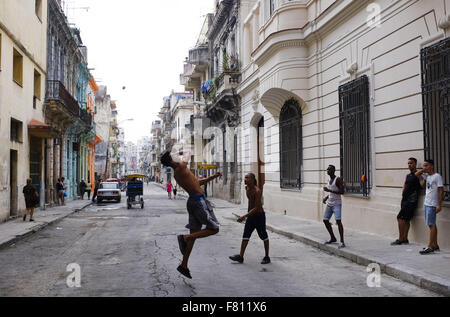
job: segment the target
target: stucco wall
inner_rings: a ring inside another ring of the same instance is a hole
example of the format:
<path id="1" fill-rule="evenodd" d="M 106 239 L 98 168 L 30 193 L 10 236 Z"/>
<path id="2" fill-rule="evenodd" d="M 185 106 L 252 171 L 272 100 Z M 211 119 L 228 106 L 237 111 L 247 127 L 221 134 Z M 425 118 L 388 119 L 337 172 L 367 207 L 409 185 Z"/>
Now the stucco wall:
<path id="1" fill-rule="evenodd" d="M 339 110 L 338 87 L 361 75 L 367 75 L 369 80 L 371 103 L 371 140 L 372 190 L 368 199 L 346 195 L 343 202 L 344 224 L 349 227 L 393 237 L 397 234 L 396 216 L 399 210 L 402 186 L 407 172 L 407 159 L 413 155 L 422 163 L 424 158 L 423 122 L 421 88 L 420 49 L 444 38 L 447 34 L 438 27 L 438 19 L 445 15 L 444 1 L 395 1 L 381 0 L 375 2 L 382 7 L 380 27 L 369 27 L 366 23 L 368 15 L 366 8 L 370 1 L 342 1 L 340 6 L 333 6 L 325 10 L 315 11 L 316 23 L 294 31 L 277 30 L 277 34 L 260 36 L 266 41 L 260 43 L 259 49 L 253 52 L 254 64 L 245 66 L 243 83 L 240 88 L 242 99 L 242 119 L 244 130 L 248 131 L 254 118 L 263 115 L 265 119 L 265 148 L 266 168 L 265 205 L 267 209 L 321 222 L 324 209 L 321 201 L 324 196 L 321 190 L 327 179 L 325 170 L 329 163 L 340 167 Z M 300 101 L 303 115 L 303 164 L 302 177 L 305 183 L 300 191 L 280 190 L 278 116 L 284 101 L 293 96 Z M 254 171 L 255 167 L 250 162 L 256 146 L 254 133 L 244 133 L 242 148 L 245 171 Z M 411 239 L 424 243 L 428 241 L 428 229 L 424 223 L 423 208 L 420 208 L 412 225 Z M 444 238 L 450 235 L 450 208 L 445 208 L 438 218 L 439 238 L 443 247 L 450 247 L 450 240 Z M 351 75 L 346 71 L 355 62 L 357 66 L 357 72 Z M 313 2 L 308 8 L 310 18 Z M 281 44 L 276 43 L 278 37 Z"/>

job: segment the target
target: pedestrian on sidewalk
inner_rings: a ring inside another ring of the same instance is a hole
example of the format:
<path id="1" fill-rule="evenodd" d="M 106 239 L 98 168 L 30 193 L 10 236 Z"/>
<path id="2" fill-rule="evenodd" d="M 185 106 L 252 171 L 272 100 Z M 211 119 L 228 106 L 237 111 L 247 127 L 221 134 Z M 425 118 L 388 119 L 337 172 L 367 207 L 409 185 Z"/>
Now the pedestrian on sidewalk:
<path id="1" fill-rule="evenodd" d="M 269 264 L 271 261 L 269 255 L 269 239 L 266 228 L 266 219 L 265 212 L 262 205 L 262 191 L 257 185 L 256 177 L 253 173 L 249 173 L 245 178 L 246 192 L 248 200 L 248 213 L 237 220 L 240 223 L 246 220 L 240 254 L 230 257 L 231 260 L 236 262 L 243 263 L 245 251 L 248 245 L 251 236 L 255 229 L 256 229 L 260 239 L 264 242 L 265 256 L 260 264 Z"/>
<path id="2" fill-rule="evenodd" d="M 90 198 L 92 190 L 92 184 L 90 182 L 89 180 L 86 186 L 85 191 L 86 192 L 88 196 L 88 200 L 90 200 Z"/>
<path id="3" fill-rule="evenodd" d="M 441 213 L 443 198 L 444 200 L 444 192 L 443 183 L 441 175 L 435 172 L 435 168 L 434 161 L 430 159 L 431 160 L 425 160 L 422 170 L 417 172 L 416 176 L 420 178 L 420 183 L 423 188 L 426 188 L 425 203 L 425 215 L 426 223 L 430 230 L 430 237 L 428 247 L 419 253 L 425 255 L 433 253 L 440 250 L 437 239 L 438 233 L 436 222 L 437 214 Z"/>
<path id="4" fill-rule="evenodd" d="M 324 198 L 323 203 L 327 206 L 326 208 L 323 222 L 324 222 L 326 228 L 330 235 L 331 239 L 324 244 L 332 244 L 338 242 L 334 234 L 330 221 L 334 213 L 338 227 L 341 241 L 338 247 L 340 249 L 346 247 L 344 240 L 344 228 L 342 222 L 342 201 L 341 197 L 345 192 L 344 184 L 342 178 L 336 176 L 335 174 L 336 170 L 335 166 L 331 165 L 327 168 L 327 173 L 330 177 L 330 181 L 328 182 L 327 186 L 323 188 L 324 191 L 330 193 L 327 197 Z"/>
<path id="5" fill-rule="evenodd" d="M 166 188 L 168 194 L 168 198 L 171 199 L 172 199 L 171 194 L 172 196 L 172 186 L 171 181 L 168 181 Z"/>
<path id="6" fill-rule="evenodd" d="M 185 227 L 191 230 L 189 235 L 177 235 L 179 247 L 183 257 L 182 263 L 178 266 L 177 270 L 184 276 L 188 278 L 192 278 L 188 265 L 188 261 L 193 248 L 194 244 L 197 239 L 205 238 L 217 234 L 219 231 L 220 225 L 215 216 L 211 205 L 205 197 L 201 186 L 223 175 L 220 172 L 210 178 L 202 180 L 197 179 L 188 167 L 188 163 L 182 160 L 177 157 L 177 162 L 174 161 L 169 151 L 165 151 L 160 159 L 162 164 L 166 167 L 172 167 L 174 170 L 174 177 L 180 187 L 184 189 L 190 196 L 187 202 L 187 208 L 189 215 L 189 224 Z M 207 227 L 202 229 L 203 224 Z"/>
<path id="7" fill-rule="evenodd" d="M 408 235 L 410 227 L 410 223 L 414 216 L 415 211 L 418 207 L 418 203 L 419 193 L 421 189 L 420 180 L 416 175 L 417 171 L 417 159 L 413 158 L 409 158 L 408 163 L 408 167 L 411 173 L 407 175 L 403 188 L 402 199 L 401 204 L 401 208 L 400 212 L 397 217 L 399 232 L 399 239 L 390 244 L 394 246 L 405 244 L 409 244 Z"/>
<path id="8" fill-rule="evenodd" d="M 81 200 L 84 200 L 84 196 L 87 186 L 87 184 L 83 181 L 85 180 L 82 180 L 79 185 L 80 194 L 81 198 Z"/>
<path id="9" fill-rule="evenodd" d="M 173 187 L 174 200 L 178 199 L 176 198 L 177 194 L 177 185 L 175 185 L 174 189 Z"/>
<path id="10" fill-rule="evenodd" d="M 26 218 L 29 212 L 30 215 L 30 222 L 34 222 L 33 216 L 34 214 L 34 209 L 38 203 L 39 201 L 39 195 L 36 189 L 32 184 L 32 179 L 27 179 L 27 185 L 23 188 L 23 192 L 25 200 L 26 206 L 26 210 L 22 221 L 26 221 Z"/>
<path id="11" fill-rule="evenodd" d="M 58 201 L 60 206 L 64 206 L 65 204 L 64 200 L 65 194 L 65 188 L 63 182 L 61 178 L 59 178 L 57 183 L 56 186 L 58 198 Z"/>
<path id="12" fill-rule="evenodd" d="M 94 186 L 94 191 L 92 201 L 94 204 L 96 201 L 97 196 L 100 185 L 100 180 L 96 180 L 95 187 Z"/>

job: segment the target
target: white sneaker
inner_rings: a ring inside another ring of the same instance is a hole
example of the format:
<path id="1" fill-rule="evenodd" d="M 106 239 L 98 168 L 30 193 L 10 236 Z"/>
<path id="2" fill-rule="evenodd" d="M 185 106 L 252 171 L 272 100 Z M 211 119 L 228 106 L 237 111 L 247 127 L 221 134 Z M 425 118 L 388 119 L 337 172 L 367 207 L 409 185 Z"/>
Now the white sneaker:
<path id="1" fill-rule="evenodd" d="M 338 247 L 338 249 L 341 249 L 346 247 L 345 243 L 340 243 Z"/>

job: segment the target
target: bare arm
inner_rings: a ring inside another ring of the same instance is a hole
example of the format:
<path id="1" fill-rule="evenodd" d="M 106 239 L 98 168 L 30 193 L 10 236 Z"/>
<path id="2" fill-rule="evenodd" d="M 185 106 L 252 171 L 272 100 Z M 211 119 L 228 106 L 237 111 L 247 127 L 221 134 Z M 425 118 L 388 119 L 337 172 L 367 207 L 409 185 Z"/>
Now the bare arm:
<path id="1" fill-rule="evenodd" d="M 438 189 L 440 194 L 439 197 L 438 208 L 437 206 L 436 212 L 439 213 L 442 209 L 442 205 L 444 198 L 444 189 L 443 187 L 439 187 Z"/>
<path id="2" fill-rule="evenodd" d="M 210 182 L 217 178 L 222 176 L 222 173 L 218 172 L 220 173 L 216 173 L 215 175 L 208 178 L 199 180 L 200 186 L 205 185 L 205 184 Z"/>
<path id="3" fill-rule="evenodd" d="M 243 216 L 238 219 L 238 222 L 242 222 L 247 218 L 253 215 L 262 210 L 262 191 L 260 190 L 253 195 L 252 196 L 251 198 L 255 199 L 255 207 L 249 211 L 246 215 Z"/>
<path id="4" fill-rule="evenodd" d="M 424 172 L 423 170 L 416 172 L 415 176 L 419 178 L 419 181 L 422 188 L 425 188 L 425 181 L 422 177 L 422 176 Z"/>

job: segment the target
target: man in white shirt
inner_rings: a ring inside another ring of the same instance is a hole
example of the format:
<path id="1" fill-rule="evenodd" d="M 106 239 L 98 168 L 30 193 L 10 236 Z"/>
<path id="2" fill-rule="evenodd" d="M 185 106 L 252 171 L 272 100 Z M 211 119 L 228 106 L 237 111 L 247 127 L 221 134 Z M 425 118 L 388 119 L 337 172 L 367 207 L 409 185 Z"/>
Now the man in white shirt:
<path id="1" fill-rule="evenodd" d="M 434 160 L 426 160 L 423 165 L 423 170 L 416 173 L 416 176 L 420 178 L 420 182 L 422 187 L 426 188 L 425 205 L 425 213 L 426 223 L 430 229 L 430 239 L 428 247 L 419 253 L 425 255 L 433 253 L 439 250 L 437 239 L 437 235 L 438 233 L 436 223 L 437 214 L 442 210 L 442 204 L 444 197 L 444 191 L 442 177 L 434 171 Z"/>

